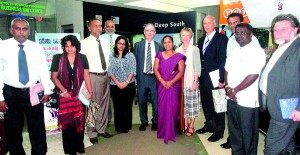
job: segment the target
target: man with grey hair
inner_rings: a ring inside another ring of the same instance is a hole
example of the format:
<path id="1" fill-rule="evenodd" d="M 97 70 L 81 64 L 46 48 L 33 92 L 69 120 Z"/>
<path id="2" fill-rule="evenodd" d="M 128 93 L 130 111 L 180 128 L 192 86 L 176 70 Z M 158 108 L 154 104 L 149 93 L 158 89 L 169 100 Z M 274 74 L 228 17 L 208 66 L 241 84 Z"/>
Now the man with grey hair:
<path id="1" fill-rule="evenodd" d="M 282 14 L 275 17 L 272 22 L 271 29 L 274 35 L 274 40 L 279 46 L 263 69 L 262 72 L 259 83 L 259 98 L 261 110 L 266 110 L 267 108 L 271 118 L 267 134 L 264 152 L 265 155 L 284 154 L 295 154 L 295 132 L 298 127 L 300 119 L 300 106 L 299 102 L 300 98 L 300 50 L 300 40 L 297 35 L 299 28 L 299 21 L 293 14 Z M 285 111 L 283 107 L 284 103 L 289 103 L 291 111 L 285 114 Z M 295 106 L 293 111 L 293 106 Z"/>
<path id="2" fill-rule="evenodd" d="M 202 105 L 206 121 L 204 127 L 195 132 L 199 134 L 203 134 L 207 132 L 211 132 L 213 133 L 208 139 L 208 141 L 213 142 L 219 141 L 223 136 L 225 128 L 225 113 L 216 113 L 214 109 L 214 105 L 212 95 L 212 89 L 214 89 L 213 83 L 218 83 L 217 87 L 221 88 L 224 87 L 224 74 L 225 70 L 224 68 L 226 60 L 226 51 L 228 38 L 226 36 L 219 33 L 215 31 L 216 23 L 215 19 L 212 15 L 207 15 L 203 20 L 203 26 L 207 36 L 204 36 L 198 40 L 198 47 L 200 51 L 201 66 L 202 66 L 200 79 L 199 82 L 200 92 Z M 212 81 L 209 73 L 213 71 L 218 71 L 219 73 L 218 81 Z"/>
<path id="3" fill-rule="evenodd" d="M 23 19 L 16 18 L 11 23 L 10 33 L 14 37 L 0 42 L 0 111 L 6 113 L 4 114 L 5 120 L 5 129 L 9 152 L 12 155 L 26 155 L 22 144 L 23 140 L 22 136 L 22 132 L 24 125 L 24 113 L 26 116 L 28 125 L 28 129 L 31 145 L 32 145 L 31 154 L 36 155 L 42 155 L 46 154 L 47 150 L 46 135 L 44 119 L 44 103 L 48 101 L 51 90 L 51 83 L 43 47 L 38 44 L 29 40 L 30 30 L 29 23 Z M 41 103 L 34 106 L 31 105 L 29 88 L 38 82 L 41 82 L 44 87 L 44 95 L 41 100 Z"/>
<path id="4" fill-rule="evenodd" d="M 136 68 L 137 76 L 136 74 L 139 105 L 141 125 L 139 129 L 141 131 L 145 131 L 148 125 L 147 106 L 148 94 L 148 90 L 150 90 L 152 102 L 152 125 L 151 130 L 156 131 L 157 129 L 157 96 L 156 79 L 154 75 L 153 70 L 154 60 L 157 53 L 163 50 L 163 47 L 158 42 L 154 41 L 154 36 L 156 33 L 155 26 L 150 23 L 145 25 L 144 32 L 145 38 L 146 39 L 136 43 L 134 47 L 134 54 L 136 58 L 136 62 L 137 66 Z"/>

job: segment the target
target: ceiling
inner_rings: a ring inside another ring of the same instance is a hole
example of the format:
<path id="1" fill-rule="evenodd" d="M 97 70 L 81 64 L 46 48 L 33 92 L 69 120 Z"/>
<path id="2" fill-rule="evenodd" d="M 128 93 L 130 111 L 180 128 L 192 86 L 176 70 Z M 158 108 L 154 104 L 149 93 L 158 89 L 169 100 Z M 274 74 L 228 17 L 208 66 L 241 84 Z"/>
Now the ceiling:
<path id="1" fill-rule="evenodd" d="M 219 0 L 76 0 L 78 1 L 82 1 L 96 3 L 114 6 L 129 8 L 148 11 L 163 13 L 170 13 L 183 12 L 196 10 L 197 8 L 202 7 L 208 6 L 219 5 Z"/>

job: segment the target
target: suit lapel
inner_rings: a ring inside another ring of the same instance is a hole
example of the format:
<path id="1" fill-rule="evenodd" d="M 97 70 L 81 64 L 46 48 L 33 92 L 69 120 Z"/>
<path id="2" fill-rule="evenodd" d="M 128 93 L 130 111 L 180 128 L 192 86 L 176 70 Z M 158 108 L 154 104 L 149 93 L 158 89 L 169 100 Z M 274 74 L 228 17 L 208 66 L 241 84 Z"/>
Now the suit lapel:
<path id="1" fill-rule="evenodd" d="M 159 46 L 157 42 L 154 41 L 155 50 L 156 54 L 160 52 L 159 50 Z"/>
<path id="2" fill-rule="evenodd" d="M 206 53 L 205 51 L 204 56 L 210 53 L 211 52 L 209 52 L 211 47 L 214 42 L 214 40 L 215 42 L 218 36 L 216 35 L 218 35 L 217 32 L 216 32 L 213 37 L 209 43 L 209 44 L 206 49 Z"/>

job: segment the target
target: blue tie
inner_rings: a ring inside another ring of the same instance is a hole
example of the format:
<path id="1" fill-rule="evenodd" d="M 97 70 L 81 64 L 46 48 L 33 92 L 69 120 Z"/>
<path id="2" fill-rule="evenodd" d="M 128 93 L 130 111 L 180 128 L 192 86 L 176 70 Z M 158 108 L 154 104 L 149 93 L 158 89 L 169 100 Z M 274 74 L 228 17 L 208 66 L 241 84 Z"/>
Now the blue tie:
<path id="1" fill-rule="evenodd" d="M 27 62 L 25 53 L 23 49 L 24 47 L 24 45 L 18 45 L 20 48 L 18 56 L 18 61 L 19 65 L 18 63 L 19 71 L 19 83 L 20 81 L 23 85 L 27 85 L 26 84 L 29 80 L 29 76 L 28 71 Z"/>

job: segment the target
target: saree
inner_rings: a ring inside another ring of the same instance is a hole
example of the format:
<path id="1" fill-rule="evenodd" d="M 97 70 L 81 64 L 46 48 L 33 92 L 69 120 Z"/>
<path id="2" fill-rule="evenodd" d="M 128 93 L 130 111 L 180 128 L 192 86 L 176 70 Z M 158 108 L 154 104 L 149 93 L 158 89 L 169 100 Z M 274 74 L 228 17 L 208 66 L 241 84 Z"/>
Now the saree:
<path id="1" fill-rule="evenodd" d="M 180 106 L 181 81 L 182 80 L 178 80 L 168 89 L 164 88 L 162 84 L 158 81 L 157 80 L 158 98 L 158 119 L 157 138 L 163 138 L 165 143 L 167 144 L 169 140 L 176 141 L 176 136 L 180 114 L 179 112 Z M 158 71 L 160 72 L 161 76 L 165 81 L 169 81 L 173 79 L 179 72 L 178 68 L 178 64 L 180 60 L 185 60 L 185 56 L 179 53 L 176 53 L 167 59 L 163 57 L 161 52 L 155 57 L 160 60 L 159 62 Z"/>

